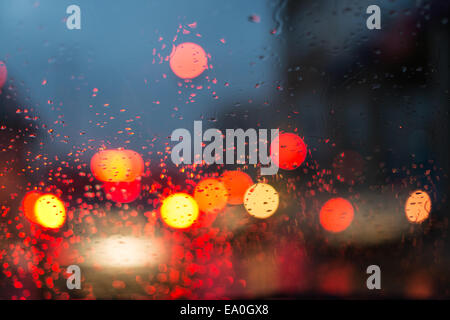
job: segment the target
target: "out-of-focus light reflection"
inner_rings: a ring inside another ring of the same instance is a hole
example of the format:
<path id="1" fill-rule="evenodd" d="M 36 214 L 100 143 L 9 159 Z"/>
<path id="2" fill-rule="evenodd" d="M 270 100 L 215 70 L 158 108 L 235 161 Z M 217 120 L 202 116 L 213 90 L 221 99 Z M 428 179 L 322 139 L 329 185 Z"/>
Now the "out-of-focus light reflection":
<path id="1" fill-rule="evenodd" d="M 263 219 L 267 218 L 273 215 L 276 211 L 278 207 L 279 203 L 279 194 L 271 185 L 263 183 L 258 183 L 251 186 L 246 192 L 244 196 L 244 206 L 248 213 L 252 216 L 256 218 Z"/>
<path id="2" fill-rule="evenodd" d="M 222 175 L 221 179 L 225 186 L 227 190 L 228 194 L 228 203 L 234 205 L 238 205 L 243 203 L 244 194 L 251 185 L 253 185 L 253 182 L 250 176 L 244 172 L 235 170 L 236 171 L 227 171 Z"/>
<path id="3" fill-rule="evenodd" d="M 429 214 L 431 210 L 431 200 L 428 194 L 421 190 L 417 190 L 412 192 L 407 200 L 405 204 L 405 213 L 408 220 L 413 223 L 421 223 L 428 218 Z"/>
<path id="4" fill-rule="evenodd" d="M 327 239 L 329 245 L 334 246 L 342 246 L 345 244 L 355 244 L 359 246 L 369 246 L 392 243 L 397 241 L 401 241 L 402 236 L 409 230 L 409 225 L 406 221 L 404 214 L 404 203 L 400 204 L 396 197 L 388 197 L 383 193 L 375 195 L 372 193 L 361 193 L 360 197 L 365 200 L 358 199 L 356 203 L 351 203 L 357 211 L 351 224 L 351 231 L 347 232 L 334 233 L 334 236 Z M 419 229 L 415 231 L 419 232 Z"/>
<path id="5" fill-rule="evenodd" d="M 208 68 L 208 61 L 207 56 L 204 50 L 200 45 L 190 42 L 180 43 L 177 47 L 175 47 L 170 56 L 170 66 L 175 75 L 183 79 L 192 79 L 198 77 L 202 72 Z"/>
<path id="6" fill-rule="evenodd" d="M 66 219 L 66 211 L 63 202 L 56 196 L 52 194 L 44 194 L 37 199 L 34 206 L 35 215 L 36 223 L 46 228 L 55 229 L 60 228 L 64 223 Z"/>
<path id="7" fill-rule="evenodd" d="M 26 218 L 30 221 L 34 223 L 37 223 L 35 213 L 35 204 L 38 198 L 42 195 L 40 192 L 36 191 L 29 191 L 24 197 L 22 201 L 21 208 Z"/>
<path id="8" fill-rule="evenodd" d="M 320 223 L 325 230 L 332 232 L 339 232 L 343 231 L 349 227 L 353 220 L 354 215 L 354 211 L 353 207 L 351 203 L 345 199 L 341 198 L 334 198 L 327 201 L 323 206 L 320 212 Z"/>
<path id="9" fill-rule="evenodd" d="M 91 170 L 94 176 L 99 180 L 105 182 L 130 182 L 134 181 L 142 175 L 144 170 L 144 163 L 142 157 L 137 152 L 130 150 L 103 150 L 96 153 L 91 160 Z"/>
<path id="10" fill-rule="evenodd" d="M 96 265 L 109 268 L 138 267 L 143 267 L 155 264 L 158 260 L 162 249 L 158 242 L 148 239 L 129 236 L 123 237 L 118 235 L 114 235 L 104 239 L 96 239 L 92 247 L 91 258 Z"/>
<path id="11" fill-rule="evenodd" d="M 188 194 L 184 193 L 175 193 L 164 199 L 163 203 L 160 210 L 162 220 L 168 225 L 173 228 L 180 229 L 184 229 L 189 227 L 197 220 L 199 213 L 199 208 L 196 202 L 193 197 Z"/>
<path id="12" fill-rule="evenodd" d="M 225 186 L 222 182 L 217 179 L 212 178 L 208 178 L 200 181 L 195 188 L 194 193 L 194 198 L 198 205 L 200 210 L 201 211 L 207 214 L 214 214 L 219 212 L 223 210 L 227 204 L 228 196 L 227 190 Z"/>
<path id="13" fill-rule="evenodd" d="M 271 144 L 271 153 L 272 161 L 280 168 L 286 170 L 293 170 L 297 168 L 305 161 L 307 153 L 307 147 L 302 138 L 297 135 L 293 133 L 281 133 Z M 273 146 L 279 146 L 279 150 L 275 150 L 277 149 Z"/>

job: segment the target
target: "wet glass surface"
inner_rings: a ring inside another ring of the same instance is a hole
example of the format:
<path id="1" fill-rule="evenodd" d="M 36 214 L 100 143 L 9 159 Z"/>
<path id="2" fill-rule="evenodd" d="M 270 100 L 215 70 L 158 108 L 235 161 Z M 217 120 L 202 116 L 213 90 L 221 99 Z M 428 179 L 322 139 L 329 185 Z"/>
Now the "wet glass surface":
<path id="1" fill-rule="evenodd" d="M 80 3 L 80 29 L 71 29 L 70 1 L 2 0 L 0 6 L 0 299 L 116 299 L 301 298 L 448 298 L 450 294 L 450 260 L 448 191 L 448 1 L 376 1 L 381 10 L 381 29 L 367 29 L 368 9 L 373 1 L 297 1 L 293 0 L 263 1 L 88 1 Z M 242 156 L 238 146 L 229 148 L 227 130 L 255 132 L 255 145 L 249 137 Z M 381 290 L 367 288 L 368 266 L 377 265 L 382 275 Z M 78 265 L 81 271 L 81 289 L 69 290 L 67 266 Z M 262 150 L 277 167 L 276 173 L 263 174 Z M 213 151 L 212 136 L 223 141 L 209 161 L 205 150 Z M 192 153 L 180 152 L 179 164 L 173 157 L 183 141 Z M 271 129 L 279 129 L 279 137 L 272 136 Z M 173 139 L 184 128 L 182 139 Z"/>

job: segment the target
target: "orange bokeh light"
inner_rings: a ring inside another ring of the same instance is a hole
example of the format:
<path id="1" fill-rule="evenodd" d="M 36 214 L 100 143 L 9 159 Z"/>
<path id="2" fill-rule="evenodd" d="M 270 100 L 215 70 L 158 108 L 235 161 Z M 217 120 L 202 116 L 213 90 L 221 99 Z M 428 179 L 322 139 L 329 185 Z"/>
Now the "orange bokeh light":
<path id="1" fill-rule="evenodd" d="M 130 150 L 116 150 L 113 149 L 109 150 L 98 151 L 91 159 L 91 170 L 94 176 L 99 180 L 105 182 L 132 182 L 142 175 L 144 170 L 144 163 L 142 157 L 137 152 Z"/>
<path id="2" fill-rule="evenodd" d="M 207 214 L 216 214 L 225 208 L 228 198 L 228 194 L 227 190 L 225 186 L 220 180 L 212 178 L 206 178 L 199 182 L 195 188 L 194 193 L 194 197 L 201 211 Z"/>
<path id="3" fill-rule="evenodd" d="M 327 201 L 322 207 L 320 213 L 320 223 L 324 229 L 328 231 L 337 233 L 342 231 L 348 228 L 352 222 L 354 217 L 354 209 L 351 203 L 345 199 L 341 198 L 334 198 Z"/>
<path id="4" fill-rule="evenodd" d="M 408 198 L 405 204 L 405 213 L 408 220 L 413 223 L 421 223 L 428 218 L 429 214 L 431 210 L 431 200 L 429 195 L 425 191 L 419 190 L 415 190 L 417 191 L 412 192 Z"/>
<path id="5" fill-rule="evenodd" d="M 297 135 L 293 133 L 280 133 L 278 137 L 275 138 L 271 145 L 271 153 L 272 161 L 280 168 L 286 170 L 293 170 L 297 168 L 305 161 L 307 153 L 307 147 L 302 138 Z M 274 149 L 277 142 L 279 146 L 279 151 Z"/>
<path id="6" fill-rule="evenodd" d="M 175 47 L 170 56 L 170 66 L 175 75 L 183 79 L 192 79 L 198 77 L 202 72 L 208 68 L 208 61 L 206 53 L 203 48 L 199 45 L 194 43 L 188 42 L 183 43 Z"/>
<path id="7" fill-rule="evenodd" d="M 224 184 L 227 190 L 228 194 L 228 203 L 234 205 L 238 205 L 243 203 L 244 194 L 249 187 L 253 185 L 252 178 L 247 174 L 241 171 L 227 171 L 222 174 L 221 180 Z"/>

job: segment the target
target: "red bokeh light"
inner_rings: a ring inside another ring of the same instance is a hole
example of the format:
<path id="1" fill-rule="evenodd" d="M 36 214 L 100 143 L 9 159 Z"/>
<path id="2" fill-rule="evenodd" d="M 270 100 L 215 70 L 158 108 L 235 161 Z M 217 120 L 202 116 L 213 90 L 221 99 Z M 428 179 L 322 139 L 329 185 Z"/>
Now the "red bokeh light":
<path id="1" fill-rule="evenodd" d="M 272 161 L 280 168 L 286 170 L 293 170 L 297 168 L 305 161 L 307 153 L 307 147 L 302 138 L 297 135 L 293 133 L 280 133 L 278 137 L 275 138 L 271 145 L 271 153 Z M 277 142 L 279 146 L 279 151 L 274 149 Z M 278 154 L 278 159 L 276 157 Z"/>
<path id="2" fill-rule="evenodd" d="M 243 198 L 245 193 L 249 187 L 253 185 L 252 178 L 247 174 L 241 171 L 234 170 L 236 171 L 227 171 L 222 174 L 221 180 L 224 184 L 227 190 L 228 194 L 228 203 L 234 205 L 238 205 L 243 203 Z"/>

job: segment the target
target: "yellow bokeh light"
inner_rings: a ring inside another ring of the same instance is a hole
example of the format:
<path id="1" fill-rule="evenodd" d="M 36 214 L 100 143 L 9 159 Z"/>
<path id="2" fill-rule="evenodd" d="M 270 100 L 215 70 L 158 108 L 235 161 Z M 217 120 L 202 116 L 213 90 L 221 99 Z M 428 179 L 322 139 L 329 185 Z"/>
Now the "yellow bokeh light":
<path id="1" fill-rule="evenodd" d="M 168 225 L 173 228 L 180 229 L 184 229 L 190 227 L 197 219 L 199 215 L 199 208 L 196 202 L 193 197 L 185 193 L 177 193 L 171 195 L 164 200 L 161 207 L 161 217 L 164 222 Z"/>
<path id="2" fill-rule="evenodd" d="M 273 215 L 276 211 L 278 207 L 279 203 L 279 194 L 271 185 L 263 183 L 256 183 L 247 189 L 244 196 L 244 206 L 248 213 L 254 217 L 261 219 L 265 219 Z"/>
<path id="3" fill-rule="evenodd" d="M 428 218 L 429 214 L 431 210 L 431 200 L 428 194 L 421 190 L 417 190 L 412 192 L 407 200 L 405 204 L 405 213 L 408 220 L 413 223 L 421 223 Z"/>
<path id="4" fill-rule="evenodd" d="M 38 198 L 34 206 L 34 210 L 36 221 L 38 224 L 46 228 L 55 229 L 60 228 L 64 223 L 66 219 L 66 211 L 63 202 L 56 196 L 52 194 L 44 194 Z"/>

